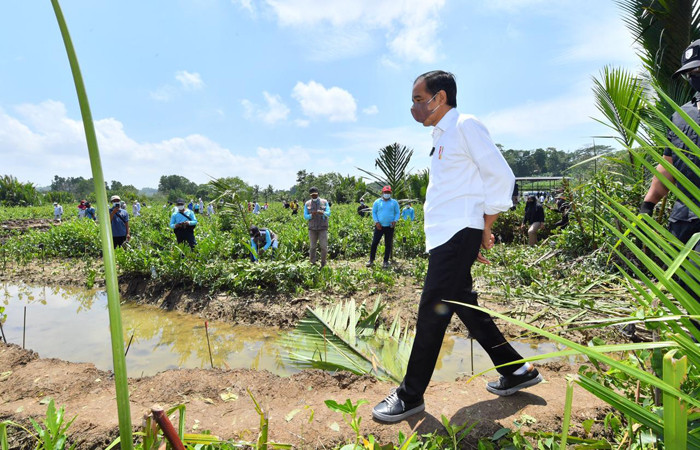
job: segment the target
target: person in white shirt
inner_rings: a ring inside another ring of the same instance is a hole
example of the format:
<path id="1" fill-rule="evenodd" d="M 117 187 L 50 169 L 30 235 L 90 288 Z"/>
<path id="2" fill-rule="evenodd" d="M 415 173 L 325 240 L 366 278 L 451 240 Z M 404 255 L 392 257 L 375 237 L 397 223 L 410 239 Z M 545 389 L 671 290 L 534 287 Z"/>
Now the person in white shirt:
<path id="1" fill-rule="evenodd" d="M 425 282 L 419 305 L 415 339 L 404 378 L 400 386 L 373 408 L 373 418 L 385 422 L 398 422 L 425 409 L 423 396 L 432 376 L 447 326 L 455 312 L 497 366 L 522 359 L 521 355 L 508 343 L 489 315 L 471 308 L 443 301 L 449 300 L 477 306 L 477 293 L 472 290 L 471 266 L 476 261 L 490 263 L 480 254 L 480 248 L 489 249 L 494 245 L 492 226 L 498 215 L 511 207 L 515 177 L 484 126 L 474 116 L 459 114 L 456 109 L 456 83 L 452 74 L 442 71 L 432 71 L 419 76 L 413 84 L 411 113 L 416 121 L 426 126 L 434 126 L 430 176 L 424 208 L 424 224 L 429 261 Z M 541 382 L 542 378 L 534 367 L 528 364 L 516 364 L 498 368 L 500 379 L 487 384 L 487 391 L 504 396 Z"/>
<path id="2" fill-rule="evenodd" d="M 140 212 L 141 206 L 138 200 L 134 200 L 134 201 L 132 205 L 132 213 L 134 217 L 136 217 L 140 216 Z"/>
<path id="3" fill-rule="evenodd" d="M 214 214 L 214 209 L 213 202 L 210 202 L 207 207 L 207 213 L 209 216 L 213 216 Z"/>
<path id="4" fill-rule="evenodd" d="M 54 201 L 54 220 L 59 222 L 62 218 L 63 211 L 63 207 L 58 203 Z"/>

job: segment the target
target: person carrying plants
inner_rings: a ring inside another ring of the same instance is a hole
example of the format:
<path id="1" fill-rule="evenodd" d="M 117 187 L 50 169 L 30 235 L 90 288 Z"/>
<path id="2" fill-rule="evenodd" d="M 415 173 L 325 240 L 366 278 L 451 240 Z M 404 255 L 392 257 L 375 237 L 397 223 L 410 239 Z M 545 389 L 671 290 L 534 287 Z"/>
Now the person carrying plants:
<path id="1" fill-rule="evenodd" d="M 372 211 L 372 216 L 375 224 L 373 238 L 370 251 L 370 257 L 366 266 L 370 267 L 373 265 L 379 243 L 383 235 L 384 236 L 385 248 L 384 255 L 383 268 L 388 268 L 393 246 L 393 239 L 395 226 L 400 217 L 400 208 L 398 202 L 391 198 L 391 187 L 387 185 L 382 188 L 382 197 L 377 199 L 373 204 Z"/>
<path id="2" fill-rule="evenodd" d="M 113 244 L 115 249 L 120 246 L 129 241 L 130 239 L 129 217 L 128 212 L 121 207 L 121 200 L 118 195 L 114 195 L 109 199 L 113 206 L 109 210 L 113 241 Z M 84 202 L 83 206 L 88 202 Z M 83 209 L 86 210 L 87 206 Z"/>
<path id="3" fill-rule="evenodd" d="M 506 211 L 512 206 L 511 196 L 516 178 L 484 126 L 474 116 L 457 113 L 456 84 L 453 74 L 442 71 L 432 71 L 419 76 L 413 84 L 411 112 L 415 120 L 425 126 L 433 126 L 433 149 L 430 153 L 431 159 L 430 177 L 424 209 L 424 224 L 429 263 L 419 306 L 415 337 L 404 378 L 400 386 L 372 409 L 373 419 L 385 422 L 397 422 L 425 410 L 423 396 L 432 376 L 447 326 L 455 312 L 473 336 L 489 355 L 501 376 L 500 380 L 487 383 L 486 390 L 497 395 L 505 396 L 541 382 L 543 378 L 531 364 L 513 363 L 523 358 L 506 340 L 489 315 L 464 305 L 477 306 L 477 293 L 472 290 L 471 266 L 475 261 L 490 263 L 480 254 L 480 248 L 489 249 L 495 244 L 491 229 L 499 213 Z"/>
<path id="4" fill-rule="evenodd" d="M 409 221 L 414 221 L 415 219 L 415 212 L 413 208 L 412 207 L 411 203 L 407 203 L 406 207 L 403 210 L 401 214 L 401 219 Z"/>
<path id="5" fill-rule="evenodd" d="M 251 239 L 250 244 L 255 253 L 250 254 L 251 259 L 253 262 L 257 262 L 262 253 L 271 249 L 270 253 L 273 257 L 275 249 L 277 249 L 279 245 L 278 237 L 272 230 L 264 228 L 259 228 L 256 226 L 251 226 L 249 231 Z"/>
<path id="6" fill-rule="evenodd" d="M 529 225 L 528 232 L 528 245 L 533 246 L 537 244 L 537 231 L 543 226 L 545 218 L 544 209 L 535 196 L 533 195 L 528 197 L 525 207 L 524 215 L 521 226 L 521 230 L 527 225 Z"/>
<path id="7" fill-rule="evenodd" d="M 700 40 L 695 40 L 685 50 L 681 59 L 681 67 L 674 73 L 672 77 L 682 76 L 692 87 L 696 92 L 691 100 L 681 107 L 696 124 L 700 124 Z M 668 230 L 685 245 L 695 233 L 700 232 L 700 220 L 681 199 L 676 199 L 669 218 Z M 668 194 L 669 190 L 655 174 L 639 210 L 640 214 L 647 214 L 651 216 L 656 204 Z M 678 154 L 669 148 L 665 148 L 664 153 L 664 159 L 670 163 L 694 185 L 700 188 L 700 176 L 689 167 Z M 700 165 L 700 159 L 674 132 L 668 131 L 668 138 L 673 146 L 681 150 L 684 156 L 688 158 L 696 165 Z M 695 132 L 678 113 L 674 112 L 672 118 L 673 123 L 684 132 L 695 145 L 700 145 L 700 137 Z M 655 168 L 663 177 L 674 184 L 696 204 L 700 206 L 700 198 L 694 197 L 687 188 L 677 183 L 672 174 L 660 164 Z M 680 286 L 693 297 L 696 301 L 700 302 L 700 293 L 688 286 L 683 280 L 678 280 Z M 693 248 L 694 252 L 700 252 L 700 242 Z M 700 330 L 700 323 L 693 320 L 694 325 Z"/>
<path id="8" fill-rule="evenodd" d="M 327 200 L 319 197 L 319 190 L 315 187 L 310 187 L 309 192 L 311 199 L 306 202 L 304 208 L 304 218 L 308 223 L 308 227 L 310 243 L 310 263 L 316 264 L 316 248 L 320 245 L 321 253 L 321 267 L 326 266 L 326 261 L 328 245 L 328 239 L 327 235 L 328 229 L 328 219 L 331 214 L 330 206 Z"/>
<path id="9" fill-rule="evenodd" d="M 174 230 L 178 244 L 183 242 L 187 242 L 191 249 L 194 249 L 196 242 L 194 234 L 194 230 L 198 223 L 193 211 L 185 207 L 185 201 L 179 198 L 176 202 L 176 211 L 171 216 L 169 227 Z"/>
<path id="10" fill-rule="evenodd" d="M 291 215 L 297 215 L 298 213 L 299 205 L 298 201 L 294 200 L 291 202 L 290 203 Z"/>

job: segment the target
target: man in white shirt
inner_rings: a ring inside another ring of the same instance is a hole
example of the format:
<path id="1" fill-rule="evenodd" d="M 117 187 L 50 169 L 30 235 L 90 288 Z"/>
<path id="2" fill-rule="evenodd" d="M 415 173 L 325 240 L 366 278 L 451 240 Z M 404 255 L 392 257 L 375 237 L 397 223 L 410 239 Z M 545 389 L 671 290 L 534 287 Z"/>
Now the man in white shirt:
<path id="1" fill-rule="evenodd" d="M 499 213 L 506 211 L 512 206 L 511 197 L 515 181 L 514 175 L 484 126 L 473 116 L 458 113 L 456 109 L 456 84 L 452 74 L 441 71 L 432 71 L 418 77 L 414 83 L 412 116 L 425 126 L 434 126 L 430 176 L 424 209 L 424 224 L 429 261 L 428 269 L 419 306 L 415 339 L 404 379 L 400 386 L 373 409 L 373 418 L 386 422 L 398 422 L 425 409 L 423 396 L 433 373 L 445 332 L 454 312 L 489 355 L 496 366 L 523 359 L 505 339 L 488 314 L 466 307 L 442 301 L 447 299 L 477 306 L 477 293 L 472 290 L 471 266 L 476 261 L 490 263 L 480 254 L 480 248 L 490 249 L 495 244 L 491 229 Z M 511 395 L 519 390 L 539 383 L 543 379 L 531 364 L 517 364 L 499 368 L 500 380 L 487 384 L 487 390 L 501 396 Z"/>

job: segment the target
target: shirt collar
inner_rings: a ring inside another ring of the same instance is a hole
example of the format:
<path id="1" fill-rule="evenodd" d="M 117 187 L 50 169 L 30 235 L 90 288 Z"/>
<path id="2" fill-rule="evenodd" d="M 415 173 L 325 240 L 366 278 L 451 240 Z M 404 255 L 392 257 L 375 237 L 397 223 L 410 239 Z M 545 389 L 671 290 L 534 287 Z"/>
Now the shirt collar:
<path id="1" fill-rule="evenodd" d="M 438 137 L 446 130 L 456 124 L 459 114 L 456 109 L 457 108 L 452 107 L 441 119 L 434 127 L 433 132 L 433 137 Z"/>

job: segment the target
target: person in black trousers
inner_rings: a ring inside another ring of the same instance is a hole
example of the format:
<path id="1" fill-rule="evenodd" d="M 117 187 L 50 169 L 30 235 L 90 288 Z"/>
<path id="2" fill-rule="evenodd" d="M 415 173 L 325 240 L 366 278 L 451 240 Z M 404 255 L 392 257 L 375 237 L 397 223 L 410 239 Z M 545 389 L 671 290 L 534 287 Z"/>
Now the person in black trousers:
<path id="1" fill-rule="evenodd" d="M 373 419 L 385 422 L 397 422 L 426 409 L 423 396 L 433 373 L 447 326 L 455 312 L 496 365 L 506 365 L 497 369 L 501 375 L 500 380 L 487 383 L 487 390 L 497 395 L 506 396 L 541 382 L 542 378 L 536 369 L 528 363 L 507 365 L 523 358 L 506 340 L 489 315 L 464 305 L 477 305 L 477 294 L 472 289 L 471 265 L 476 261 L 489 263 L 480 253 L 480 248 L 490 249 L 495 242 L 491 229 L 499 213 L 506 211 L 512 206 L 511 197 L 515 180 L 512 171 L 482 124 L 472 116 L 460 115 L 456 110 L 456 85 L 453 75 L 442 71 L 433 71 L 419 76 L 414 83 L 412 114 L 417 122 L 434 127 L 430 175 L 424 211 L 426 246 L 429 252 L 428 269 L 419 305 L 415 338 L 404 378 L 400 386 L 373 408 Z"/>

